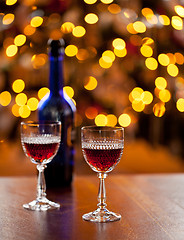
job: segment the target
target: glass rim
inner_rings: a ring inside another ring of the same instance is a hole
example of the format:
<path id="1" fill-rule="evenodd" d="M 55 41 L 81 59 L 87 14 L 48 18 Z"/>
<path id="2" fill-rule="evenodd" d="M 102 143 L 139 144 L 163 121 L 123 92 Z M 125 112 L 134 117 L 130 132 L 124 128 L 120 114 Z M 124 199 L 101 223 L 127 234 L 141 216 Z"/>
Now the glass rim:
<path id="1" fill-rule="evenodd" d="M 21 123 L 21 127 L 22 125 L 31 126 L 42 126 L 40 125 L 44 126 L 42 125 L 46 126 L 49 125 L 47 126 L 51 125 L 49 126 L 56 125 L 61 126 L 61 121 L 53 121 L 47 120 L 45 121 L 22 121 Z"/>
<path id="2" fill-rule="evenodd" d="M 94 125 L 90 126 L 84 126 L 80 129 L 82 130 L 97 131 L 101 130 L 99 131 L 105 131 L 103 132 L 111 130 L 112 132 L 112 130 L 115 131 L 120 131 L 118 130 L 124 131 L 124 128 L 123 127 L 115 126 L 116 127 L 108 126 L 98 126 Z"/>

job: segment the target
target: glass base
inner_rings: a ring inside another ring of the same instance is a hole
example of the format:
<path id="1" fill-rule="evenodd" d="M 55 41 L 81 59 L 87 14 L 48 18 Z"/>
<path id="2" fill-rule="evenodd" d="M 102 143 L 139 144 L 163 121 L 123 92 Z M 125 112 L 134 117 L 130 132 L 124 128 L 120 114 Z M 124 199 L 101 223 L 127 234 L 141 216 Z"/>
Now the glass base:
<path id="1" fill-rule="evenodd" d="M 86 214 L 83 215 L 82 218 L 87 221 L 98 222 L 108 222 L 117 221 L 121 219 L 121 215 L 110 211 L 105 208 L 106 209 L 99 209 L 98 207 L 98 209 L 92 212 L 90 212 Z"/>
<path id="2" fill-rule="evenodd" d="M 45 198 L 41 200 L 34 200 L 31 202 L 23 205 L 24 208 L 29 210 L 38 211 L 45 211 L 49 210 L 56 209 L 60 208 L 60 204 L 56 203 L 51 201 L 46 198 Z"/>

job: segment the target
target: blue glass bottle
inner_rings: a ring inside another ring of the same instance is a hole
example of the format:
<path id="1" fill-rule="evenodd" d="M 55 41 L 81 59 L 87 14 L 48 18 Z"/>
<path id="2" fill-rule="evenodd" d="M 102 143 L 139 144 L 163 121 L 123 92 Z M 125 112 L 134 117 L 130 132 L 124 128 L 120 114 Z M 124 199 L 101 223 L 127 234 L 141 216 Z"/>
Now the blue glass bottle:
<path id="1" fill-rule="evenodd" d="M 64 81 L 63 74 L 64 43 L 63 39 L 58 40 L 49 40 L 49 59 L 50 63 L 49 84 L 50 92 L 49 96 L 41 100 L 39 104 L 38 111 L 38 116 L 40 121 L 44 120 L 61 121 L 62 125 L 61 142 L 58 152 L 51 162 L 47 166 L 45 170 L 45 174 L 46 184 L 48 188 L 57 187 L 67 186 L 71 184 L 72 179 L 74 160 L 73 136 L 74 124 L 74 120 L 75 106 L 72 100 L 67 97 L 63 92 Z"/>

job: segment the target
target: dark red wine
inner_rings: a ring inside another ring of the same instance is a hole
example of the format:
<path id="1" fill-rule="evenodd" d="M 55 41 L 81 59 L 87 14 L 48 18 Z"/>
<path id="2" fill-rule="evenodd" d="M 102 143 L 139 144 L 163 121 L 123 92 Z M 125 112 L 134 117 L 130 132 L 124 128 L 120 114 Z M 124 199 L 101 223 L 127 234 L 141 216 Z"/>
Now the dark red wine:
<path id="1" fill-rule="evenodd" d="M 47 163 L 51 161 L 52 159 L 51 157 L 56 154 L 57 151 L 59 146 L 59 142 L 58 138 L 53 138 L 55 137 L 50 138 L 44 137 L 40 138 L 39 137 L 35 138 L 27 138 L 27 140 L 23 140 L 23 144 L 24 150 L 29 158 L 30 156 L 33 163 Z"/>
<path id="2" fill-rule="evenodd" d="M 85 158 L 88 163 L 93 169 L 93 170 L 102 172 L 111 171 L 116 164 L 117 164 L 121 157 L 122 153 L 122 148 L 112 149 L 97 149 L 83 148 L 83 153 Z"/>

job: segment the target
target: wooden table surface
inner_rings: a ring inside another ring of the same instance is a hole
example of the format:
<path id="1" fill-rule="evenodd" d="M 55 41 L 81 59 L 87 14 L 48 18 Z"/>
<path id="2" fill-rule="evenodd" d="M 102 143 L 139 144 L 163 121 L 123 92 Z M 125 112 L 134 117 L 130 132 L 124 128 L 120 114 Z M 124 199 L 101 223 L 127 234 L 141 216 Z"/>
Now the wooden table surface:
<path id="1" fill-rule="evenodd" d="M 62 205 L 60 210 L 53 210 L 45 212 L 36 212 L 23 209 L 22 204 L 30 201 L 34 199 L 36 194 L 36 177 L 0 177 L 0 239 L 3 240 L 56 240 L 93 240 L 128 240 L 168 240 L 172 239 L 179 240 L 184 240 L 184 174 L 160 174 L 128 175 L 116 175 L 110 174 L 106 179 L 107 203 L 110 210 L 120 213 L 123 217 L 120 221 L 108 223 L 93 223 L 82 220 L 82 214 L 96 209 L 98 186 L 98 179 L 95 174 L 88 176 L 75 176 L 71 189 L 67 189 L 51 191 L 49 190 L 47 195 L 49 199 L 58 202 Z"/>

